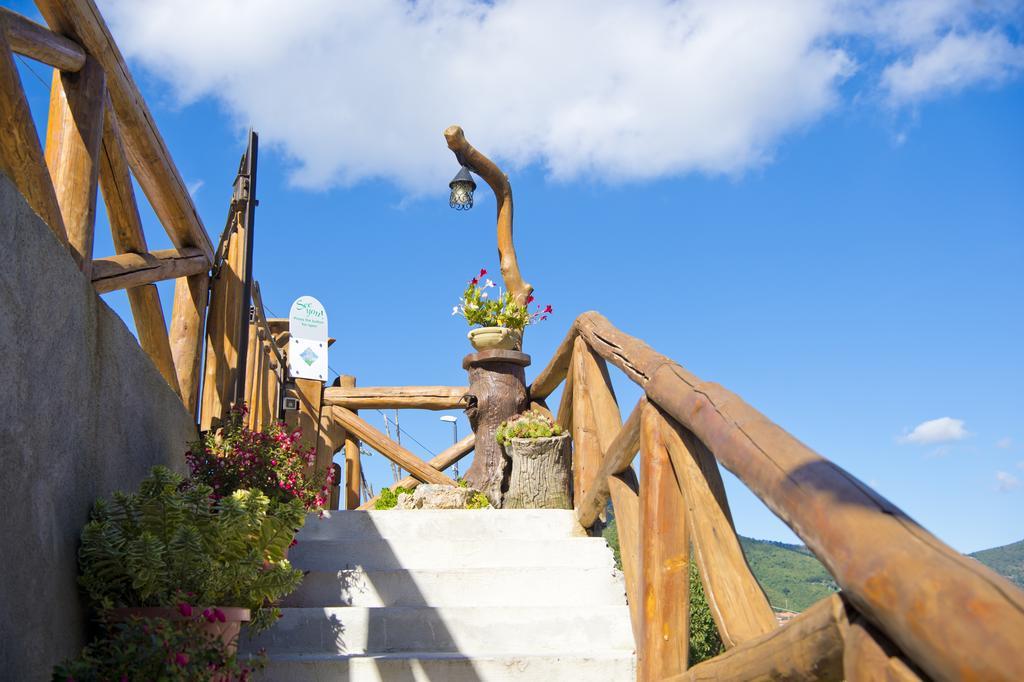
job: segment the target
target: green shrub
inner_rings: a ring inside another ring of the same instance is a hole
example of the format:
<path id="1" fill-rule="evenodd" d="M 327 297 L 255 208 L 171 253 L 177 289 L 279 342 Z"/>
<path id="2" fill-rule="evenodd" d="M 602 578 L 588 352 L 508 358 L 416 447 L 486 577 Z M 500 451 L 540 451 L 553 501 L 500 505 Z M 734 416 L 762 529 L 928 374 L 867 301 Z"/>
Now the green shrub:
<path id="1" fill-rule="evenodd" d="M 112 502 L 98 500 L 81 535 L 79 581 L 93 605 L 101 609 L 142 606 L 172 607 L 182 602 L 204 606 L 237 606 L 252 610 L 251 628 L 256 632 L 272 623 L 279 613 L 270 605 L 299 586 L 303 573 L 292 568 L 285 555 L 297 529 L 304 524 L 305 511 L 299 500 L 275 505 L 271 514 L 271 502 L 262 492 L 242 490 L 216 500 L 210 487 L 199 484 L 184 489 L 182 477 L 164 467 L 154 467 L 137 494 L 114 493 Z"/>
<path id="2" fill-rule="evenodd" d="M 473 493 L 466 505 L 466 509 L 485 509 L 491 506 L 488 499 L 484 493 L 478 491 Z"/>
<path id="3" fill-rule="evenodd" d="M 374 506 L 374 510 L 387 510 L 396 508 L 399 494 L 411 494 L 413 490 L 400 486 L 393 489 L 389 488 L 383 488 Z"/>
<path id="4" fill-rule="evenodd" d="M 496 434 L 497 442 L 501 445 L 506 447 L 512 438 L 542 438 L 562 435 L 562 427 L 540 411 L 531 410 L 515 416 L 501 423 L 498 428 Z"/>

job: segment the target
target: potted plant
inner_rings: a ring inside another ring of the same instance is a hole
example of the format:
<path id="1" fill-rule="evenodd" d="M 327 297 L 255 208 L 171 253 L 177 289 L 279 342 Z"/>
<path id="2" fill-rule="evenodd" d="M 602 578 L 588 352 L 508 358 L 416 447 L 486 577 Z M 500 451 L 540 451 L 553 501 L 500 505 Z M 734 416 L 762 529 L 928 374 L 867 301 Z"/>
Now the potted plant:
<path id="1" fill-rule="evenodd" d="M 568 434 L 563 433 L 562 427 L 541 411 L 531 410 L 514 416 L 501 423 L 496 432 L 496 439 L 512 462 L 507 491 L 503 496 L 502 508 L 572 509 L 571 464 Z"/>
<path id="2" fill-rule="evenodd" d="M 530 313 L 527 307 L 535 301 L 531 295 L 523 306 L 517 303 L 510 292 L 500 290 L 493 296 L 489 290 L 496 288 L 495 282 L 484 278 L 488 271 L 482 268 L 478 275 L 469 281 L 458 304 L 453 307 L 452 314 L 462 316 L 472 328 L 467 337 L 477 351 L 493 349 L 522 350 L 522 332 L 526 326 L 546 319 L 553 310 L 552 306 L 541 307 L 538 303 L 534 312 Z"/>
<path id="3" fill-rule="evenodd" d="M 299 502 L 276 503 L 274 513 L 269 513 L 273 502 L 258 490 L 239 490 L 218 499 L 212 488 L 199 482 L 184 486 L 182 476 L 158 465 L 135 494 L 114 493 L 112 501 L 98 500 L 82 533 L 79 557 L 81 572 L 79 581 L 91 603 L 117 621 L 133 615 L 177 619 L 201 613 L 209 629 L 223 640 L 234 642 L 243 621 L 251 620 L 250 628 L 256 632 L 269 626 L 280 615 L 273 604 L 298 586 L 303 574 L 293 568 L 284 556 L 297 528 L 304 522 L 305 510 Z"/>
<path id="4" fill-rule="evenodd" d="M 109 680 L 161 680 L 171 682 L 219 682 L 246 681 L 252 672 L 263 667 L 264 662 L 260 657 L 241 664 L 234 653 L 227 653 L 219 640 L 210 638 L 201 628 L 201 616 L 191 620 L 174 623 L 160 618 L 134 618 L 110 624 L 108 633 L 85 647 L 75 660 L 67 660 L 55 667 L 52 678 L 56 682 L 105 682 Z"/>

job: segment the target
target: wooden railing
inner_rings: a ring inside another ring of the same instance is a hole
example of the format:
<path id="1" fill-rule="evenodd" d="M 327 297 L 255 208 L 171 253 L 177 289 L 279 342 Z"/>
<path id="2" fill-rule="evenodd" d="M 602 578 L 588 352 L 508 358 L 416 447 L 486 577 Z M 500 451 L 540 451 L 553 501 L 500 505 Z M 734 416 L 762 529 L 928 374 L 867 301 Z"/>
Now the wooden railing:
<path id="1" fill-rule="evenodd" d="M 566 382 L 557 420 L 573 434 L 576 513 L 583 527 L 591 527 L 610 496 L 618 524 L 627 592 L 637 640 L 639 680 L 781 679 L 914 680 L 1018 680 L 1024 665 L 1024 593 L 1002 577 L 945 545 L 887 500 L 835 464 L 821 457 L 722 386 L 705 382 L 640 341 L 619 331 L 597 312 L 581 314 L 530 389 L 530 398 L 539 408 L 562 380 Z M 842 591 L 822 601 L 780 628 L 740 549 L 717 463 L 727 467 L 793 530 L 830 572 Z M 710 609 L 727 651 L 688 670 L 688 565 L 691 557 L 697 564 Z M 606 365 L 614 365 L 645 392 L 623 424 Z M 639 487 L 630 464 L 640 450 Z"/>
<path id="2" fill-rule="evenodd" d="M 0 170 L 10 178 L 36 213 L 43 219 L 99 293 L 126 289 L 141 346 L 190 411 L 196 413 L 209 272 L 213 262 L 213 247 L 185 185 L 116 44 L 92 0 L 36 0 L 49 28 L 0 7 L 0 120 L 4 121 L 0 142 Z M 45 148 L 41 146 L 14 59 L 15 52 L 54 67 Z M 175 248 L 162 251 L 149 251 L 131 181 L 135 177 Z M 116 256 L 93 258 L 97 191 L 101 191 L 107 210 Z M 173 313 L 169 332 L 154 282 L 176 279 Z"/>

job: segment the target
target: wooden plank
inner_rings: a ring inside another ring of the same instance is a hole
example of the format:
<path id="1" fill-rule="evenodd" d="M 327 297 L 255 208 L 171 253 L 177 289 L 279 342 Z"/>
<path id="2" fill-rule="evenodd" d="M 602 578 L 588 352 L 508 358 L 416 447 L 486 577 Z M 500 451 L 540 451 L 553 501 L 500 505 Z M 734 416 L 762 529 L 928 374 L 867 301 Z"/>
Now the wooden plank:
<path id="1" fill-rule="evenodd" d="M 404 448 L 399 445 L 349 410 L 335 405 L 333 411 L 336 419 L 347 431 L 366 443 L 410 473 L 414 477 L 423 482 L 446 485 L 455 485 L 455 481 L 431 467 Z"/>
<path id="2" fill-rule="evenodd" d="M 605 485 L 609 489 L 614 511 L 619 540 L 620 554 L 634 639 L 637 646 L 641 640 L 641 611 L 640 578 L 641 564 L 640 541 L 640 516 L 639 497 L 624 481 L 615 476 L 609 476 Z"/>
<path id="3" fill-rule="evenodd" d="M 734 530 L 718 466 L 710 452 L 686 430 L 662 417 L 660 425 L 686 505 L 688 525 L 708 604 L 723 642 L 728 649 L 776 629 L 777 623 L 767 597 L 751 571 Z"/>
<path id="4" fill-rule="evenodd" d="M 330 387 L 325 389 L 324 400 L 326 404 L 338 405 L 351 410 L 366 409 L 415 409 L 438 410 L 465 408 L 468 404 L 466 396 L 469 390 L 466 386 L 400 386 L 398 387 Z"/>
<path id="5" fill-rule="evenodd" d="M 940 679 L 950 678 L 1000 680 L 1018 677 L 1019 643 L 1024 640 L 1024 593 L 1006 579 L 954 551 L 913 521 L 908 515 L 841 468 L 821 457 L 726 389 L 703 381 L 642 343 L 617 330 L 597 313 L 587 313 L 578 320 L 582 334 L 594 340 L 594 349 L 645 388 L 648 398 L 708 446 L 719 462 L 739 478 L 800 537 L 828 569 L 856 608 L 898 646 L 925 674 Z"/>
<path id="6" fill-rule="evenodd" d="M 93 0 L 36 0 L 36 4 L 52 30 L 70 38 L 79 44 L 102 65 L 112 102 L 121 124 L 128 158 L 135 176 L 175 247 L 179 249 L 198 248 L 209 261 L 213 262 L 213 247 L 192 200 L 157 127 L 154 118 L 133 79 L 123 57 Z"/>
<path id="7" fill-rule="evenodd" d="M 180 252 L 174 249 L 162 250 L 145 253 L 124 253 L 114 256 L 93 260 L 92 279 L 94 287 L 98 293 L 103 293 L 204 273 L 208 270 L 209 266 L 205 256 L 197 249 L 189 248 Z"/>
<path id="8" fill-rule="evenodd" d="M 556 422 L 566 431 L 572 433 L 573 411 L 574 375 L 572 369 L 572 365 L 571 365 L 566 377 L 556 418 Z"/>
<path id="9" fill-rule="evenodd" d="M 528 394 L 533 401 L 546 399 L 568 375 L 575 339 L 579 333 L 574 323 L 569 329 L 566 335 L 557 348 L 552 358 L 536 377 L 529 387 Z"/>
<path id="10" fill-rule="evenodd" d="M 470 434 L 425 463 L 438 471 L 443 471 L 457 462 L 473 450 L 475 442 L 475 434 Z M 413 489 L 420 484 L 419 480 L 411 476 L 403 479 L 389 488 L 393 490 L 398 487 Z M 379 494 L 357 508 L 360 510 L 372 510 L 380 496 Z"/>
<path id="11" fill-rule="evenodd" d="M 346 509 L 355 509 L 360 506 L 361 498 L 361 482 L 362 478 L 361 463 L 361 448 L 358 440 L 346 431 L 344 443 L 345 455 Z M 339 375 L 339 382 L 341 390 L 350 390 L 355 388 L 357 381 L 356 377 L 349 375 Z"/>
<path id="12" fill-rule="evenodd" d="M 6 8 L 0 7 L 0 23 L 12 50 L 17 53 L 36 60 L 65 72 L 77 72 L 84 66 L 86 59 L 85 51 L 76 43 L 21 15 Z"/>
<path id="13" fill-rule="evenodd" d="M 638 681 L 650 682 L 681 673 L 688 667 L 689 619 L 689 541 L 685 505 L 663 437 L 660 417 L 652 405 L 645 405 L 641 415 L 640 530 L 641 571 L 640 592 L 642 599 L 640 638 L 638 645 Z"/>
<path id="14" fill-rule="evenodd" d="M 591 527 L 604 509 L 610 494 L 608 483 L 609 478 L 628 469 L 640 447 L 640 427 L 641 415 L 647 400 L 642 396 L 625 423 L 616 435 L 610 446 L 603 452 L 600 468 L 591 488 L 577 507 L 577 514 L 580 524 L 585 528 Z"/>
<path id="15" fill-rule="evenodd" d="M 88 58 L 83 68 L 77 73 L 53 70 L 45 151 L 45 158 L 56 194 L 73 256 L 87 278 L 91 275 L 99 166 L 100 147 L 104 129 L 105 74 L 96 60 Z"/>
<path id="16" fill-rule="evenodd" d="M 111 106 L 104 105 L 104 129 L 99 158 L 99 184 L 105 203 L 115 249 L 118 254 L 149 252 L 147 246 L 115 115 Z M 155 285 L 148 284 L 127 289 L 127 293 L 140 344 L 172 389 L 182 396 L 159 293 Z"/>
<path id="17" fill-rule="evenodd" d="M 264 364 L 263 377 L 264 386 L 261 391 L 260 416 L 260 430 L 264 429 L 279 418 L 280 392 L 281 388 L 280 375 L 280 366 L 276 361 L 270 346 L 271 342 L 264 342 L 261 349 Z M 319 427 L 318 423 L 314 426 Z"/>
<path id="18" fill-rule="evenodd" d="M 54 188 L 45 161 L 43 152 L 16 66 L 4 32 L 0 30 L 0 170 L 14 183 L 29 205 L 47 224 L 60 242 L 67 247 L 68 238 Z"/>
<path id="19" fill-rule="evenodd" d="M 198 418 L 198 403 L 200 379 L 200 365 L 202 356 L 209 283 L 209 274 L 205 272 L 176 280 L 172 316 L 169 335 L 170 346 L 182 398 L 187 410 Z"/>
<path id="20" fill-rule="evenodd" d="M 257 354 L 260 340 L 259 336 L 260 330 L 257 324 L 250 322 L 247 338 L 247 345 L 245 375 L 245 396 L 244 400 L 249 410 L 249 417 L 248 422 L 251 428 L 256 397 L 255 385 L 258 378 L 260 369 Z"/>
<path id="21" fill-rule="evenodd" d="M 841 597 L 832 595 L 818 602 L 784 626 L 733 648 L 680 674 L 665 678 L 665 682 L 716 682 L 720 680 L 741 680 L 753 682 L 801 682 L 838 681 L 843 679 L 842 663 L 844 647 L 842 633 L 846 620 L 846 613 Z"/>

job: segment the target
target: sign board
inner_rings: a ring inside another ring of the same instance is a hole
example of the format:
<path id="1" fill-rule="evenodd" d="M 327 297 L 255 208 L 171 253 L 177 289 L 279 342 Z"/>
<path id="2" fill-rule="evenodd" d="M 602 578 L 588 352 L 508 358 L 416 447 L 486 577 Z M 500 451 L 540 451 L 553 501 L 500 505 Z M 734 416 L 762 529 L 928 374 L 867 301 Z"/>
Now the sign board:
<path id="1" fill-rule="evenodd" d="M 310 296 L 302 296 L 292 304 L 289 315 L 288 367 L 290 376 L 296 378 L 312 379 L 326 382 L 328 375 L 328 321 L 325 309 L 318 300 Z"/>

